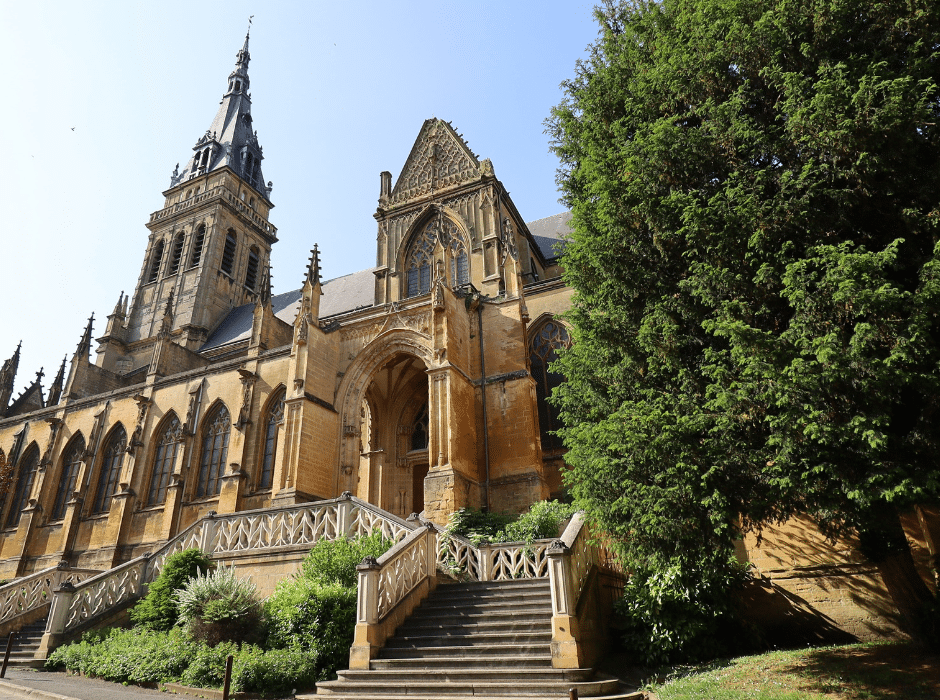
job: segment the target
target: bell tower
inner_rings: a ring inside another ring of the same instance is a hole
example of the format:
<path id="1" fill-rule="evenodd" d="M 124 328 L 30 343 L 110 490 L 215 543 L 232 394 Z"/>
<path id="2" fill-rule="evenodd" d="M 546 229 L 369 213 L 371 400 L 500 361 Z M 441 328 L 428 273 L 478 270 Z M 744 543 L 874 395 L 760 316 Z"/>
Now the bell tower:
<path id="1" fill-rule="evenodd" d="M 265 181 L 262 172 L 263 152 L 252 120 L 248 68 L 250 60 L 248 34 L 241 49 L 237 52 L 235 69 L 230 73 L 218 111 L 208 130 L 198 138 L 183 168 L 174 168 L 162 208 L 151 214 L 147 227 L 150 232 L 138 281 L 127 310 L 127 303 L 99 341 L 97 365 L 121 375 L 148 364 L 169 303 L 172 322 L 168 339 L 192 351 L 198 351 L 210 334 L 232 308 L 255 301 L 269 282 L 263 272 L 269 264 L 271 246 L 277 241 L 276 228 L 269 223 L 272 183 Z"/>

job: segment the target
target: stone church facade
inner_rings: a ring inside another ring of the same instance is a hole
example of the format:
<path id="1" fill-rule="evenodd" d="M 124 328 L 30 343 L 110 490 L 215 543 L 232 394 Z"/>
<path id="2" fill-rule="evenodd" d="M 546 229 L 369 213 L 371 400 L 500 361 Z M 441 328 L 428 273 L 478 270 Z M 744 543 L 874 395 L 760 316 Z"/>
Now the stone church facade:
<path id="1" fill-rule="evenodd" d="M 570 342 L 560 315 L 568 308 L 572 292 L 561 280 L 558 260 L 567 230 L 568 214 L 526 223 L 487 159 L 479 160 L 447 121 L 426 120 L 396 181 L 389 172 L 380 173 L 375 267 L 324 281 L 315 245 L 298 290 L 271 294 L 269 258 L 279 233 L 270 221 L 272 188 L 262 175 L 263 152 L 252 122 L 247 38 L 228 81 L 218 113 L 183 168 L 175 169 L 161 209 L 151 214 L 140 275 L 133 294 L 120 296 L 99 337 L 90 318 L 75 352 L 44 392 L 41 374 L 14 400 L 19 348 L 0 370 L 0 447 L 12 467 L 12 486 L 0 504 L 0 578 L 14 578 L 66 561 L 72 566 L 105 569 L 150 551 L 211 511 L 223 514 L 330 498 L 347 491 L 401 517 L 420 512 L 438 524 L 463 505 L 517 513 L 536 500 L 560 495 L 563 451 L 552 431 L 558 419 L 544 398 L 559 379 L 547 370 L 555 352 Z M 845 542 L 833 547 L 809 523 L 795 522 L 741 542 L 741 556 L 757 564 L 756 605 L 771 625 L 799 623 L 863 638 L 897 633 L 893 606 L 876 572 Z M 918 564 L 927 579 L 940 535 L 939 514 L 921 509 L 906 523 Z"/>
<path id="2" fill-rule="evenodd" d="M 543 398 L 553 378 L 545 370 L 555 348 L 567 343 L 567 333 L 554 316 L 565 309 L 571 292 L 561 283 L 556 259 L 567 219 L 565 215 L 526 224 L 488 161 L 478 159 L 449 123 L 434 118 L 424 123 L 397 181 L 383 171 L 377 212 L 377 266 L 333 280 L 322 280 L 315 246 L 300 289 L 273 296 L 270 289 L 269 259 L 278 231 L 269 221 L 271 188 L 262 175 L 263 152 L 252 124 L 246 38 L 216 116 L 183 169 L 175 169 L 161 209 L 151 214 L 141 273 L 134 293 L 120 297 L 99 337 L 90 319 L 76 351 L 44 395 L 40 377 L 11 402 L 19 350 L 0 371 L 0 447 L 14 467 L 14 482 L 1 510 L 0 577 L 12 578 L 66 560 L 74 566 L 106 568 L 152 549 L 208 512 L 226 513 L 333 497 L 347 491 L 400 516 L 422 511 L 438 524 L 463 505 L 513 512 L 560 491 L 560 453 L 548 432 L 553 416 Z"/>

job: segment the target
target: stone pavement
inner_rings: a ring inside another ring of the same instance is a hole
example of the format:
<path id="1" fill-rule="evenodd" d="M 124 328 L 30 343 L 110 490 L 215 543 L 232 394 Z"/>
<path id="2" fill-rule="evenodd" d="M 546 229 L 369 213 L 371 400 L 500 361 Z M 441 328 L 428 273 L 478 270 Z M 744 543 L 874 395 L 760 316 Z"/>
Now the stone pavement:
<path id="1" fill-rule="evenodd" d="M 0 679 L 0 700 L 141 700 L 158 697 L 167 700 L 168 694 L 160 691 L 130 686 L 58 672 L 39 672 L 31 670 L 15 668 L 8 668 L 4 679 Z M 187 696 L 175 696 L 183 698 Z"/>

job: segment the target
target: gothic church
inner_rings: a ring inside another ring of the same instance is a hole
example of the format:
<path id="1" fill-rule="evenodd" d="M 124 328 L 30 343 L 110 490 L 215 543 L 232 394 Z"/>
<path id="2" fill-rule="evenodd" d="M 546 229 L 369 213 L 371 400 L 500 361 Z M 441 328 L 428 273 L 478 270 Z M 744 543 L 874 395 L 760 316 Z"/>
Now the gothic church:
<path id="1" fill-rule="evenodd" d="M 119 299 L 99 338 L 90 319 L 77 349 L 44 395 L 40 376 L 12 402 L 19 349 L 0 371 L 0 445 L 14 469 L 12 489 L 3 502 L 0 577 L 16 577 L 66 560 L 74 566 L 106 568 L 150 550 L 208 512 L 227 513 L 334 497 L 346 491 L 403 517 L 419 511 L 438 524 L 463 505 L 515 512 L 560 490 L 559 452 L 550 431 L 554 416 L 544 400 L 554 378 L 546 370 L 555 349 L 568 342 L 564 326 L 554 319 L 569 299 L 556 262 L 568 218 L 564 215 L 526 224 L 487 160 L 479 160 L 446 121 L 426 120 L 397 181 L 386 171 L 380 177 L 377 266 L 333 280 L 322 280 L 315 246 L 300 289 L 277 295 L 270 293 L 269 257 L 278 232 L 270 222 L 271 188 L 262 175 L 263 152 L 252 122 L 247 36 L 216 115 L 183 169 L 174 171 L 162 208 L 150 216 L 146 249 L 136 290 Z"/>
<path id="2" fill-rule="evenodd" d="M 300 290 L 271 294 L 269 260 L 278 231 L 270 221 L 271 187 L 262 174 L 263 154 L 252 120 L 247 36 L 214 121 L 196 143 L 185 167 L 174 171 L 161 209 L 151 214 L 140 276 L 133 294 L 120 297 L 99 337 L 90 318 L 76 350 L 44 393 L 41 374 L 14 400 L 19 348 L 0 370 L 0 448 L 13 470 L 11 490 L 0 499 L 0 579 L 19 577 L 66 561 L 70 566 L 103 570 L 153 550 L 209 512 L 232 513 L 331 498 L 347 491 L 401 517 L 420 512 L 438 524 L 463 505 L 518 513 L 535 501 L 561 494 L 562 451 L 552 431 L 558 419 L 545 397 L 560 379 L 547 369 L 556 351 L 570 342 L 560 315 L 569 307 L 572 290 L 563 284 L 558 263 L 569 221 L 566 214 L 526 223 L 487 159 L 480 160 L 446 121 L 426 120 L 397 179 L 381 172 L 378 205 L 376 267 L 322 281 L 315 245 Z M 859 639 L 897 634 L 895 609 L 879 576 L 846 542 L 832 547 L 811 524 L 798 520 L 741 542 L 741 557 L 756 564 L 755 609 L 767 624 L 823 625 Z M 940 543 L 940 513 L 923 510 L 904 523 L 924 577 Z"/>

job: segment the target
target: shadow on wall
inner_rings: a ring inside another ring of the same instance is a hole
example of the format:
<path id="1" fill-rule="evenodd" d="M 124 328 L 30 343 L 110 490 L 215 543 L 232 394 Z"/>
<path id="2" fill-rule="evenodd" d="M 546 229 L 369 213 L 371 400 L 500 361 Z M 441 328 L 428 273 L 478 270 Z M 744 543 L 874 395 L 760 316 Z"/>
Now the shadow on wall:
<path id="1" fill-rule="evenodd" d="M 747 559 L 755 565 L 755 579 L 745 597 L 748 613 L 771 646 L 790 647 L 808 644 L 837 643 L 901 637 L 900 620 L 896 609 L 877 569 L 858 552 L 852 539 L 828 542 L 809 517 L 797 517 L 782 525 L 766 528 L 760 540 L 749 534 L 744 541 Z M 916 559 L 920 543 L 913 537 Z"/>

